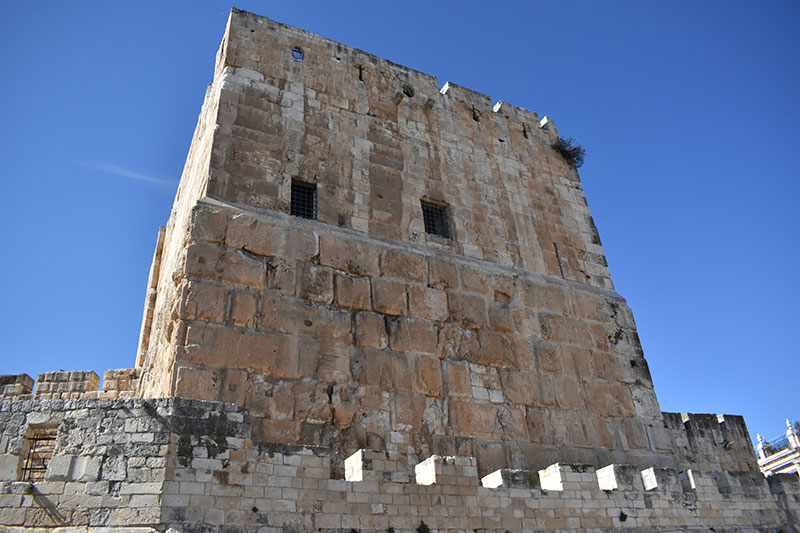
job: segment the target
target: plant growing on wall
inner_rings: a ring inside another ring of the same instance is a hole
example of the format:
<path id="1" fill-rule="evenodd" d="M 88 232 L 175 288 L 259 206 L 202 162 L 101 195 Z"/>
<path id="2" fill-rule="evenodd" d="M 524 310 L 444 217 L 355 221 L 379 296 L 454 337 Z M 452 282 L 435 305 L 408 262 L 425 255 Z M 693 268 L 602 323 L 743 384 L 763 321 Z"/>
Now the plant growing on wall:
<path id="1" fill-rule="evenodd" d="M 567 162 L 578 168 L 579 168 L 583 165 L 586 151 L 582 146 L 577 143 L 573 137 L 564 138 L 558 137 L 556 141 L 551 146 L 561 154 Z"/>

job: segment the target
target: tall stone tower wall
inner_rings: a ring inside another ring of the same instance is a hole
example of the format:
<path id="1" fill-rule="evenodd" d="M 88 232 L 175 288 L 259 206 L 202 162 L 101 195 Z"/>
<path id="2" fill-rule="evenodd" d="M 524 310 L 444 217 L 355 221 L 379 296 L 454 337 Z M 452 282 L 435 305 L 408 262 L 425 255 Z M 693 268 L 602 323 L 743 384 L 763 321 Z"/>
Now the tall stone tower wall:
<path id="1" fill-rule="evenodd" d="M 154 262 L 140 351 L 141 393 L 153 397 L 169 395 L 237 403 L 254 414 L 254 430 L 264 441 L 333 446 L 346 454 L 366 445 L 408 452 L 476 455 L 483 472 L 504 464 L 540 468 L 557 460 L 618 461 L 672 466 L 660 412 L 629 308 L 613 289 L 600 242 L 575 169 L 551 146 L 558 136 L 553 123 L 533 113 L 448 82 L 440 89 L 437 78 L 265 18 L 235 10 L 230 18 L 171 217 Z M 316 221 L 289 215 L 293 179 L 316 185 Z M 426 233 L 421 204 L 424 200 L 446 208 L 452 238 Z"/>
<path id="2" fill-rule="evenodd" d="M 661 413 L 629 308 L 612 286 L 600 243 L 576 172 L 552 146 L 558 135 L 550 120 L 447 82 L 440 91 L 437 79 L 312 34 L 233 9 L 168 224 L 160 229 L 149 280 L 135 368 L 106 370 L 102 385 L 93 370 L 0 376 L 0 527 L 5 531 L 126 532 L 469 531 L 678 531 L 800 531 L 800 483 L 795 475 L 761 476 L 743 418 L 734 416 Z"/>

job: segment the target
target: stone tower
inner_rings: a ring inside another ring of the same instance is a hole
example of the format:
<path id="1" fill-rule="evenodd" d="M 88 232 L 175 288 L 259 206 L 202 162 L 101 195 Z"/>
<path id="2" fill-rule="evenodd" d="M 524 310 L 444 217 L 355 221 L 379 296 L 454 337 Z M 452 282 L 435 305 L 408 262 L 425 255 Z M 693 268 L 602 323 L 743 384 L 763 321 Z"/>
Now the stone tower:
<path id="1" fill-rule="evenodd" d="M 231 14 L 169 221 L 158 233 L 135 368 L 106 370 L 103 381 L 92 371 L 57 372 L 0 376 L 0 527 L 4 531 L 226 533 L 517 531 L 764 532 L 800 530 L 800 480 L 785 474 L 762 477 L 741 416 L 661 413 L 629 308 L 613 288 L 602 248 L 575 169 L 553 146 L 559 135 L 551 120 L 448 82 L 441 87 L 436 78 L 272 20 L 234 9 Z"/>
<path id="2" fill-rule="evenodd" d="M 437 78 L 262 17 L 234 9 L 224 37 L 168 225 L 159 239 L 137 365 L 142 367 L 141 392 L 146 397 L 175 396 L 237 403 L 253 415 L 256 433 L 263 441 L 332 446 L 348 453 L 362 447 L 477 457 L 482 472 L 504 465 L 540 468 L 557 461 L 612 462 L 674 466 L 672 456 L 661 454 L 665 428 L 629 307 L 613 289 L 604 253 L 576 171 L 552 146 L 558 135 L 552 120 L 452 83 L 439 84 Z"/>

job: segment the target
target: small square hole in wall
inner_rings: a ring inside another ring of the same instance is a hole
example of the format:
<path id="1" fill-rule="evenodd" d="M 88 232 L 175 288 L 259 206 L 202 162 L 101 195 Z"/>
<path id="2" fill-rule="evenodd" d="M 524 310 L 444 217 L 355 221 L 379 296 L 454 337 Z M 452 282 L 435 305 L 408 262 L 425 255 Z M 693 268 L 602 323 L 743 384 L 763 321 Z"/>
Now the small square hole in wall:
<path id="1" fill-rule="evenodd" d="M 424 224 L 426 233 L 440 236 L 450 240 L 451 236 L 448 219 L 448 206 L 445 204 L 439 204 L 421 200 Z"/>
<path id="2" fill-rule="evenodd" d="M 27 440 L 27 450 L 25 454 L 23 466 L 21 474 L 21 481 L 37 482 L 44 480 L 48 464 L 53 455 L 55 447 L 57 432 L 57 427 L 39 427 L 37 428 L 30 428 Z"/>
<path id="3" fill-rule="evenodd" d="M 291 198 L 290 215 L 316 220 L 317 216 L 317 189 L 316 184 L 309 183 L 296 179 L 292 180 Z"/>

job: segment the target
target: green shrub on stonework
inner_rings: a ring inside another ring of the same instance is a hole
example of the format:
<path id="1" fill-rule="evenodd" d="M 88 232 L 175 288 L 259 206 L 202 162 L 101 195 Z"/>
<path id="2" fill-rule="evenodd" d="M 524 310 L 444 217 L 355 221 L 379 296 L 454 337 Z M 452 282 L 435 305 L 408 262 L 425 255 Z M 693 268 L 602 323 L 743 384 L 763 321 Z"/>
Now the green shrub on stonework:
<path id="1" fill-rule="evenodd" d="M 423 521 L 421 521 L 419 526 L 416 529 L 417 533 L 431 533 L 430 530 L 429 526 Z"/>
<path id="2" fill-rule="evenodd" d="M 577 143 L 573 137 L 564 138 L 558 137 L 555 143 L 551 146 L 558 151 L 567 162 L 578 168 L 579 168 L 583 165 L 586 151 L 582 146 Z"/>

